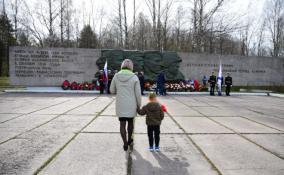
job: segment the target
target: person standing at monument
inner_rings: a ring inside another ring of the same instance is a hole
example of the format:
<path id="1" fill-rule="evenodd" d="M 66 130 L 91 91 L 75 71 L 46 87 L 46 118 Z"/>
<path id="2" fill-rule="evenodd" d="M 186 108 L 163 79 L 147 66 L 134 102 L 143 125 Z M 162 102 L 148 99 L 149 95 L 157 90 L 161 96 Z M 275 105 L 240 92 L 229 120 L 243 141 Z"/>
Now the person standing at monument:
<path id="1" fill-rule="evenodd" d="M 165 76 L 163 72 L 162 72 L 158 75 L 157 80 L 157 88 L 159 95 L 166 95 L 165 84 L 165 80 L 166 82 L 165 77 Z"/>
<path id="2" fill-rule="evenodd" d="M 215 95 L 215 91 L 214 93 L 215 89 L 215 88 L 217 80 L 214 72 L 212 72 L 212 74 L 209 79 L 208 81 L 210 85 L 210 95 L 213 96 Z"/>
<path id="3" fill-rule="evenodd" d="M 205 88 L 208 80 L 206 76 L 207 75 L 204 75 L 202 81 L 204 89 Z"/>
<path id="4" fill-rule="evenodd" d="M 99 75 L 99 80 L 98 78 L 99 82 L 100 90 L 100 94 L 103 94 L 104 92 L 105 87 L 105 83 L 106 77 L 105 79 L 104 71 L 102 70 L 100 70 Z"/>
<path id="5" fill-rule="evenodd" d="M 144 95 L 144 88 L 145 84 L 144 77 L 144 73 L 143 72 L 139 72 L 138 75 L 138 76 L 140 83 L 141 91 L 141 95 Z"/>
<path id="6" fill-rule="evenodd" d="M 230 94 L 232 83 L 232 76 L 231 78 L 229 71 L 227 74 L 227 77 L 225 77 L 225 81 L 226 91 L 226 96 L 230 96 Z"/>
<path id="7" fill-rule="evenodd" d="M 133 72 L 133 62 L 129 59 L 125 59 L 121 65 L 121 71 L 115 74 L 111 82 L 110 91 L 112 94 L 116 94 L 116 114 L 120 122 L 120 132 L 123 142 L 123 148 L 126 152 L 128 150 L 128 146 L 133 143 L 132 135 L 134 127 L 133 119 L 137 114 L 137 110 L 141 105 L 141 94 L 140 83 L 138 78 Z M 126 130 L 126 123 L 127 125 L 127 133 Z M 126 136 L 128 131 L 128 137 Z"/>

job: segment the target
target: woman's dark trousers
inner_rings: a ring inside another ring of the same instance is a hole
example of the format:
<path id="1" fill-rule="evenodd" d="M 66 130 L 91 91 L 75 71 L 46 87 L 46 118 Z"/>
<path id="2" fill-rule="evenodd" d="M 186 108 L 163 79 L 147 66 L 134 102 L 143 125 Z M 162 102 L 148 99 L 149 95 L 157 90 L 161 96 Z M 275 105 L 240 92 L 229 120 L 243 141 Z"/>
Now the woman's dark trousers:
<path id="1" fill-rule="evenodd" d="M 120 132 L 124 145 L 125 146 L 129 144 L 132 139 L 132 136 L 134 127 L 133 118 L 132 120 L 124 121 L 120 121 Z M 126 123 L 127 125 L 127 132 L 126 129 Z M 128 135 L 127 133 L 128 131 Z"/>

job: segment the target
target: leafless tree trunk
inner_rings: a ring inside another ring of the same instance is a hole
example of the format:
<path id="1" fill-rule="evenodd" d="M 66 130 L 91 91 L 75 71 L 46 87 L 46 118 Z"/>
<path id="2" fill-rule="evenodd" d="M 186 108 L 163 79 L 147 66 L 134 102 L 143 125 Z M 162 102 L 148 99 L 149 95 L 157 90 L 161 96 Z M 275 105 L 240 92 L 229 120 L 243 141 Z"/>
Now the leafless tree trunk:
<path id="1" fill-rule="evenodd" d="M 136 39 L 136 0 L 133 0 L 133 22 L 132 37 L 132 48 L 136 48 L 137 50 Z"/>
<path id="2" fill-rule="evenodd" d="M 222 7 L 225 0 L 219 0 L 216 2 L 213 0 L 192 0 L 193 4 L 192 12 L 193 18 L 193 31 L 194 45 L 193 47 L 194 51 L 199 52 L 203 52 L 205 48 L 204 47 L 205 42 L 204 39 L 204 35 L 208 30 L 208 26 L 210 23 L 215 13 Z M 207 9 L 206 11 L 204 10 Z"/>
<path id="3" fill-rule="evenodd" d="M 257 53 L 258 56 L 264 56 L 262 45 L 263 45 L 263 35 L 266 23 L 265 25 L 265 21 L 263 21 L 262 25 L 261 25 L 258 38 Z"/>
<path id="4" fill-rule="evenodd" d="M 163 49 L 167 50 L 168 48 L 168 25 L 170 16 L 170 12 L 173 2 L 173 0 L 167 0 L 165 8 L 163 10 L 164 21 L 163 30 L 163 40 L 162 49 Z"/>
<path id="5" fill-rule="evenodd" d="M 67 46 L 70 47 L 70 43 L 71 29 L 71 12 L 70 12 L 71 10 L 70 9 L 72 0 L 70 3 L 70 0 L 67 0 L 66 9 L 66 15 L 67 27 L 66 31 L 67 35 Z"/>
<path id="6" fill-rule="evenodd" d="M 60 0 L 60 36 L 61 46 L 63 45 L 64 39 L 64 10 L 65 12 L 64 5 L 64 0 Z"/>
<path id="7" fill-rule="evenodd" d="M 120 32 L 119 30 L 120 34 L 119 43 L 119 47 L 123 47 L 123 35 L 122 20 L 122 11 L 121 7 L 122 9 L 121 4 L 121 0 L 118 0 L 118 12 L 119 24 L 118 23 L 119 27 Z"/>
<path id="8" fill-rule="evenodd" d="M 127 49 L 129 49 L 129 45 L 128 30 L 127 18 L 126 7 L 126 0 L 123 0 L 123 4 L 124 18 L 124 28 L 125 40 L 124 44 L 125 42 L 125 46 L 123 46 Z"/>
<path id="9" fill-rule="evenodd" d="M 14 15 L 13 13 L 14 21 L 14 28 L 15 38 L 17 42 L 18 34 L 18 13 L 19 5 L 18 0 L 14 0 L 12 4 L 11 3 L 13 11 Z M 4 0 L 3 1 L 4 3 Z"/>
<path id="10" fill-rule="evenodd" d="M 158 16 L 157 21 L 157 27 L 156 34 L 157 36 L 156 41 L 157 45 L 156 48 L 160 50 L 162 50 L 161 44 L 162 36 L 162 29 L 161 14 L 161 2 L 162 1 L 158 0 L 158 9 L 157 14 L 158 12 L 157 18 Z"/>
<path id="11" fill-rule="evenodd" d="M 101 49 L 102 47 L 102 23 L 105 13 L 103 8 L 101 8 L 100 13 L 100 19 L 99 34 L 99 45 Z"/>
<path id="12" fill-rule="evenodd" d="M 6 0 L 2 0 L 2 6 L 3 10 L 2 8 L 3 12 L 4 16 L 6 13 L 6 9 L 5 4 L 6 6 L 5 1 Z"/>
<path id="13" fill-rule="evenodd" d="M 156 42 L 157 42 L 157 16 L 156 1 L 157 0 L 146 0 L 146 5 L 147 5 L 151 15 L 152 21 L 152 33 L 151 46 L 154 46 L 152 47 L 157 48 Z"/>
<path id="14" fill-rule="evenodd" d="M 175 27 L 175 46 L 177 51 L 179 51 L 181 49 L 180 46 L 180 42 L 181 28 L 181 24 L 182 26 L 181 22 L 184 14 L 182 6 L 179 6 L 177 9 L 176 17 L 174 18 L 176 18 L 175 21 L 176 26 Z"/>
<path id="15" fill-rule="evenodd" d="M 48 4 L 49 14 L 49 36 L 53 36 L 53 20 L 54 22 L 52 7 L 53 7 L 52 4 L 52 0 L 48 0 Z"/>
<path id="16" fill-rule="evenodd" d="M 32 12 L 31 11 L 30 7 L 28 5 L 24 0 L 23 3 L 26 15 L 28 20 L 23 20 L 19 21 L 21 25 L 23 25 L 37 41 L 37 42 L 40 47 L 44 47 L 43 38 L 44 40 L 44 34 L 38 30 L 38 25 L 34 16 Z"/>
<path id="17" fill-rule="evenodd" d="M 267 26 L 271 36 L 271 40 L 273 45 L 273 48 L 271 52 L 271 55 L 275 57 L 278 57 L 280 53 L 281 45 L 283 44 L 282 41 L 281 41 L 284 34 L 283 35 L 284 21 L 284 1 L 282 0 L 268 0 L 267 3 L 268 8 L 267 9 L 266 14 Z"/>

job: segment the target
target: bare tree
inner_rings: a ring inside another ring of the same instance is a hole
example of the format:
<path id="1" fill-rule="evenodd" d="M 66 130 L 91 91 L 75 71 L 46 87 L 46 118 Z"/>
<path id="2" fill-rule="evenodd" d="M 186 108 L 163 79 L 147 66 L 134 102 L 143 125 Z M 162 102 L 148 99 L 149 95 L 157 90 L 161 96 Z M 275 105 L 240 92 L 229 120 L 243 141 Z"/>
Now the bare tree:
<path id="1" fill-rule="evenodd" d="M 213 17 L 216 13 L 223 5 L 225 0 L 192 0 L 189 2 L 192 2 L 193 6 L 192 11 L 193 21 L 192 19 L 193 24 L 194 40 L 193 50 L 197 52 L 202 52 L 204 49 L 204 36 L 210 27 L 210 23 Z"/>
<path id="2" fill-rule="evenodd" d="M 67 0 L 66 9 L 66 15 L 67 27 L 66 25 L 67 29 L 66 27 L 67 41 L 67 46 L 70 46 L 71 30 L 71 23 L 72 17 L 71 19 L 72 13 L 72 0 Z"/>
<path id="3" fill-rule="evenodd" d="M 44 47 L 44 32 L 39 30 L 38 25 L 37 27 L 37 22 L 36 18 L 32 12 L 31 8 L 30 7 L 26 2 L 27 1 L 23 1 L 23 3 L 25 11 L 23 11 L 23 16 L 26 16 L 26 18 L 23 18 L 19 21 L 22 26 L 35 38 L 37 46 Z"/>
<path id="4" fill-rule="evenodd" d="M 162 13 L 164 17 L 163 22 L 163 40 L 162 49 L 163 49 L 167 50 L 168 48 L 168 29 L 169 31 L 168 27 L 169 29 L 168 25 L 170 16 L 170 11 L 173 4 L 173 0 L 167 0 L 165 7 L 166 8 L 164 8 Z"/>
<path id="5" fill-rule="evenodd" d="M 119 46 L 122 47 L 123 47 L 123 34 L 122 19 L 122 4 L 121 0 L 117 0 L 118 6 L 118 19 L 119 23 L 118 21 L 119 31 L 120 36 L 119 41 Z"/>
<path id="6" fill-rule="evenodd" d="M 129 41 L 128 34 L 128 27 L 127 20 L 126 5 L 126 0 L 123 0 L 123 4 L 124 18 L 124 31 L 125 39 L 124 46 L 127 50 L 129 47 L 129 42 L 128 39 Z"/>
<path id="7" fill-rule="evenodd" d="M 64 39 L 64 16 L 65 6 L 65 2 L 64 0 L 60 0 L 60 38 L 61 46 L 63 45 Z"/>
<path id="8" fill-rule="evenodd" d="M 133 0 L 133 20 L 132 35 L 132 48 L 135 48 L 136 44 L 135 46 L 136 42 L 136 15 L 137 11 L 136 4 L 136 0 Z"/>
<path id="9" fill-rule="evenodd" d="M 58 5 L 58 0 L 45 0 L 44 3 L 42 3 L 41 2 L 39 10 L 41 11 L 36 11 L 36 13 L 38 17 L 41 24 L 46 27 L 46 28 L 48 32 L 48 37 L 44 40 L 46 40 L 46 44 L 50 47 L 55 47 L 58 43 L 57 39 L 58 39 L 55 32 L 55 24 L 58 17 L 59 17 L 61 13 L 60 2 Z M 47 6 L 44 6 L 45 5 Z"/>
<path id="10" fill-rule="evenodd" d="M 102 47 L 102 27 L 103 19 L 105 15 L 105 12 L 103 6 L 100 11 L 100 19 L 99 34 L 99 45 L 101 49 Z"/>
<path id="11" fill-rule="evenodd" d="M 283 35 L 284 21 L 284 1 L 282 0 L 267 0 L 267 4 L 268 8 L 267 7 L 266 13 L 267 27 L 270 33 L 270 35 L 273 46 L 271 53 L 272 56 L 277 57 L 279 56 L 283 42 L 282 40 L 284 33 Z"/>
<path id="12" fill-rule="evenodd" d="M 181 44 L 180 40 L 181 38 L 181 32 L 182 22 L 184 15 L 185 14 L 182 6 L 178 6 L 175 18 L 175 39 L 174 37 L 175 42 L 175 46 L 176 50 L 180 50 Z"/>
<path id="13" fill-rule="evenodd" d="M 152 37 L 153 39 L 151 41 L 151 45 L 155 46 L 155 42 L 157 41 L 157 23 L 156 18 L 157 20 L 157 15 L 156 0 L 146 0 L 146 5 L 147 5 L 151 15 L 152 21 Z"/>
<path id="14" fill-rule="evenodd" d="M 2 0 L 2 12 L 5 16 L 6 12 L 6 5 L 5 0 Z"/>
<path id="15" fill-rule="evenodd" d="M 266 26 L 265 21 L 263 21 L 261 26 L 259 30 L 257 45 L 257 56 L 264 56 L 263 40 L 264 39 L 263 34 L 264 36 L 265 24 Z"/>
<path id="16" fill-rule="evenodd" d="M 14 32 L 16 41 L 17 41 L 18 35 L 18 16 L 19 4 L 19 0 L 13 0 L 15 1 L 11 2 L 12 9 L 14 14 L 13 15 L 14 21 L 13 19 L 14 23 Z M 4 3 L 4 0 L 3 1 Z"/>

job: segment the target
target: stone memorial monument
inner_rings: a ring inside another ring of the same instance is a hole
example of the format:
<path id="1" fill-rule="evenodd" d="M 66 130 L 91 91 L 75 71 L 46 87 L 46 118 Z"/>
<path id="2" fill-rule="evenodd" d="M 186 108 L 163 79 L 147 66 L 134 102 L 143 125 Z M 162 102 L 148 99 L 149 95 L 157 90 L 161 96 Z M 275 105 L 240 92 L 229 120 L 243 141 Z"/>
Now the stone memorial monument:
<path id="1" fill-rule="evenodd" d="M 223 69 L 223 75 L 225 76 L 226 72 L 230 72 L 234 81 L 233 85 L 252 86 L 267 86 L 284 85 L 284 58 L 262 57 L 250 57 L 231 55 L 213 55 L 205 54 L 185 53 L 150 51 L 143 51 L 103 50 L 91 49 L 69 48 L 45 48 L 23 47 L 10 47 L 9 57 L 10 85 L 33 86 L 59 86 L 65 80 L 80 82 L 87 81 L 91 82 L 94 78 L 94 76 L 103 65 L 106 59 L 107 59 L 111 69 L 119 69 L 120 62 L 125 58 L 129 58 L 133 60 L 137 71 L 144 71 L 146 75 L 146 79 L 155 79 L 156 75 L 159 71 L 164 70 L 166 74 L 166 78 L 170 80 L 177 79 L 196 79 L 200 81 L 204 75 L 210 75 L 212 71 L 218 72 L 219 64 L 221 61 Z"/>

